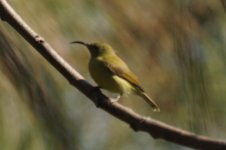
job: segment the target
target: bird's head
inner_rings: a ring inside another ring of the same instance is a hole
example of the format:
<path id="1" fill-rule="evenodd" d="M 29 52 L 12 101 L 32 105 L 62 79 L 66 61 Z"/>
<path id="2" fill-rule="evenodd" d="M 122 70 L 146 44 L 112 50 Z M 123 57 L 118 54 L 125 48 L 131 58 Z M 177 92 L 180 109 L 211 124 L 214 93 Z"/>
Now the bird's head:
<path id="1" fill-rule="evenodd" d="M 89 49 L 90 52 L 92 57 L 96 57 L 106 55 L 110 55 L 115 54 L 115 53 L 112 47 L 109 45 L 105 43 L 98 42 L 92 43 L 88 44 L 90 43 L 86 43 L 81 41 L 74 41 L 70 43 L 74 44 L 75 43 L 84 45 L 85 46 Z"/>

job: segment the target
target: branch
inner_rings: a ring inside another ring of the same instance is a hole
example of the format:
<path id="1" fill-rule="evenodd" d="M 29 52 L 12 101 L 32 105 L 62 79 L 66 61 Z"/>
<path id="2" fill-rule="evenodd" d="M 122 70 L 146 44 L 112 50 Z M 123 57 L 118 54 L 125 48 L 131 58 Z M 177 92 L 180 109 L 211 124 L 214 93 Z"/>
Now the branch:
<path id="1" fill-rule="evenodd" d="M 31 29 L 12 8 L 7 2 L 6 0 L 0 0 L 0 18 L 11 26 L 29 43 L 55 68 L 73 85 L 78 89 L 92 101 L 94 102 L 96 106 L 101 108 L 112 115 L 121 120 L 129 124 L 131 128 L 135 131 L 143 131 L 148 133 L 154 138 L 158 138 L 175 143 L 193 148 L 200 149 L 226 149 L 226 141 L 217 140 L 211 139 L 207 137 L 196 135 L 190 132 L 179 129 L 156 120 L 150 118 L 144 117 L 136 113 L 129 108 L 123 106 L 116 102 L 115 103 L 111 103 L 109 98 L 102 94 L 101 91 L 98 91 L 91 85 L 74 69 L 61 57 L 57 54 L 55 50 L 40 36 Z"/>

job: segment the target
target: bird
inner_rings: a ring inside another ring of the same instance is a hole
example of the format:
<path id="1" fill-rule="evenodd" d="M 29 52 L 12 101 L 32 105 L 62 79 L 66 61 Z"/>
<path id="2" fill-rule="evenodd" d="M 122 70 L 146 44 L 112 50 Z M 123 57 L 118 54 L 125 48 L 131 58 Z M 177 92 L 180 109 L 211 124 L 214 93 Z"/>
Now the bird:
<path id="1" fill-rule="evenodd" d="M 99 88 L 104 89 L 111 92 L 119 94 L 119 95 L 117 99 L 118 101 L 122 95 L 135 94 L 143 98 L 152 108 L 154 112 L 158 112 L 161 110 L 160 109 L 156 102 L 149 97 L 141 86 L 136 75 L 132 72 L 124 61 L 118 56 L 114 50 L 109 44 L 100 42 L 88 43 L 86 43 L 82 41 L 72 41 L 71 44 L 80 44 L 88 48 L 89 51 L 91 56 L 89 63 L 89 71 L 91 76 L 98 85 Z"/>

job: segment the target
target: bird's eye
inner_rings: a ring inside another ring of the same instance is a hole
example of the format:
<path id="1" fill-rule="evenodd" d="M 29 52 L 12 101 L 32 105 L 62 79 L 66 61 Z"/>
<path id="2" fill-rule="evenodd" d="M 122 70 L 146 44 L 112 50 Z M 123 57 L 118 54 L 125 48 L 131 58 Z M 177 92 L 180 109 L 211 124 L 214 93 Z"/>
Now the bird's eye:
<path id="1" fill-rule="evenodd" d="M 91 45 L 92 49 L 97 49 L 97 46 L 95 45 Z"/>

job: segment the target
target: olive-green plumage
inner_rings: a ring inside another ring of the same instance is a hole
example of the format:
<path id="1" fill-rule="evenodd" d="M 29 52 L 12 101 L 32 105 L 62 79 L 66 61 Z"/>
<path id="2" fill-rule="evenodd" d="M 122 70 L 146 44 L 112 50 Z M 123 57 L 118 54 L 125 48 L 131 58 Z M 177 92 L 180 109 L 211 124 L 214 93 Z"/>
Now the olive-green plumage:
<path id="1" fill-rule="evenodd" d="M 119 93 L 121 95 L 125 94 L 134 93 L 140 96 L 147 102 L 151 105 L 154 111 L 160 111 L 159 107 L 158 106 L 144 91 L 141 87 L 138 81 L 136 76 L 132 73 L 128 67 L 122 59 L 116 55 L 114 51 L 110 45 L 103 43 L 93 43 L 89 44 L 79 41 L 75 41 L 71 43 L 76 43 L 84 45 L 88 48 L 91 55 L 91 58 L 89 64 L 89 70 L 92 77 L 98 85 L 99 87 L 115 93 Z"/>

